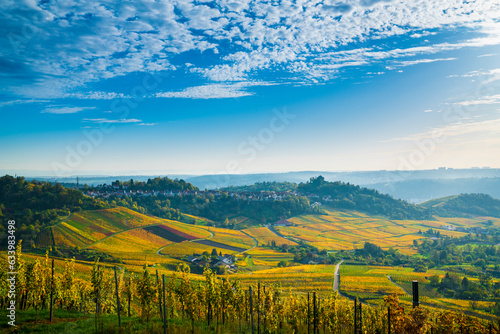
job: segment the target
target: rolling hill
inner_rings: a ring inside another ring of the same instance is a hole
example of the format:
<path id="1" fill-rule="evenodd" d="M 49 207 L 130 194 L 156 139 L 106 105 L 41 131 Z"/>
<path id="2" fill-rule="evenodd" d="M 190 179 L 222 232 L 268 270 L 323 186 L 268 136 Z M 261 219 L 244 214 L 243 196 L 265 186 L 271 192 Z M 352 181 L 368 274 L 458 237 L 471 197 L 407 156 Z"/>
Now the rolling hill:
<path id="1" fill-rule="evenodd" d="M 441 198 L 428 201 L 421 204 L 421 206 L 425 207 L 431 210 L 433 214 L 444 216 L 469 216 L 473 215 L 482 216 L 486 216 L 500 218 L 500 200 L 496 199 L 489 195 L 485 194 L 462 194 L 460 195 L 443 197 Z"/>
<path id="2" fill-rule="evenodd" d="M 210 233 L 198 227 L 171 220 L 163 219 L 147 216 L 123 207 L 118 207 L 110 209 L 82 211 L 72 214 L 68 219 L 54 226 L 50 227 L 50 231 L 45 231 L 45 234 L 49 232 L 53 235 L 51 243 L 57 247 L 75 247 L 86 248 L 91 247 L 110 238 L 117 238 L 119 234 L 128 233 L 133 230 L 143 230 L 145 233 L 142 237 L 136 232 L 138 238 L 148 242 L 148 237 L 155 236 L 164 240 L 164 245 L 170 242 L 180 242 L 186 240 L 196 239 L 210 237 Z M 40 243 L 38 247 L 48 246 L 46 237 L 44 243 Z"/>
<path id="3" fill-rule="evenodd" d="M 315 196 L 320 200 L 327 202 L 329 206 L 336 208 L 362 211 L 374 215 L 382 215 L 394 219 L 431 219 L 432 217 L 428 209 L 401 200 L 397 200 L 388 195 L 382 194 L 375 190 L 337 181 L 338 182 L 328 182 L 321 176 L 313 178 L 308 182 L 299 184 L 297 190 L 304 194 L 309 194 L 310 197 Z"/>

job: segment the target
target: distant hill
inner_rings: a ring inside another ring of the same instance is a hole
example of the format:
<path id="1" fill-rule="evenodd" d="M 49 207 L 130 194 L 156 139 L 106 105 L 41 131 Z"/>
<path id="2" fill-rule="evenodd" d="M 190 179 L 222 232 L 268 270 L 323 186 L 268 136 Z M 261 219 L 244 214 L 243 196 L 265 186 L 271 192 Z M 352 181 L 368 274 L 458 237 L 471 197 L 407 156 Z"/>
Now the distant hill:
<path id="1" fill-rule="evenodd" d="M 433 214 L 444 216 L 453 216 L 474 215 L 495 217 L 500 218 L 500 200 L 496 199 L 489 195 L 485 194 L 462 194 L 455 196 L 449 196 L 428 201 L 421 204 L 421 206 L 425 207 L 431 210 Z"/>
<path id="2" fill-rule="evenodd" d="M 401 200 L 397 200 L 388 195 L 382 194 L 375 190 L 341 182 L 327 182 L 321 175 L 315 178 L 311 178 L 309 182 L 299 184 L 298 189 L 299 192 L 313 194 L 319 196 L 319 200 L 328 204 L 336 208 L 360 210 L 372 214 L 383 215 L 393 219 L 430 219 L 431 215 L 429 210 L 416 205 L 411 204 Z"/>
<path id="3" fill-rule="evenodd" d="M 413 203 L 420 203 L 430 199 L 463 193 L 484 193 L 500 199 L 500 168 L 479 168 L 461 169 L 441 168 L 431 170 L 403 171 L 380 170 L 376 171 L 341 171 L 337 172 L 317 171 L 307 171 L 280 173 L 243 174 L 191 175 L 180 175 L 168 174 L 170 179 L 184 180 L 201 189 L 210 189 L 243 186 L 266 182 L 291 182 L 295 183 L 306 182 L 312 177 L 323 175 L 327 181 L 340 181 L 378 190 L 380 192 Z M 116 180 L 125 181 L 133 180 L 147 182 L 148 178 L 153 180 L 153 176 L 136 175 L 120 176 L 100 176 L 80 175 L 80 185 L 88 184 L 89 186 L 115 182 Z M 76 176 L 56 180 L 60 183 L 76 185 Z M 50 178 L 41 176 L 36 179 L 54 182 L 54 177 Z M 47 175 L 40 172 L 40 175 Z"/>
<path id="4" fill-rule="evenodd" d="M 312 177 L 323 175 L 327 181 L 341 181 L 376 189 L 395 197 L 407 200 L 415 199 L 423 201 L 427 199 L 445 196 L 432 195 L 434 191 L 446 191 L 445 182 L 456 180 L 454 192 L 447 195 L 469 192 L 486 192 L 495 191 L 495 187 L 488 187 L 487 180 L 493 178 L 500 178 L 500 169 L 489 168 L 477 169 L 444 169 L 409 171 L 391 171 L 387 170 L 373 171 L 341 171 L 337 172 L 317 171 L 307 171 L 280 173 L 242 174 L 227 174 L 192 176 L 183 179 L 202 189 L 222 188 L 232 186 L 252 185 L 257 182 L 292 182 L 297 183 L 306 182 Z M 429 180 L 436 181 L 436 186 L 426 192 L 426 185 L 420 182 Z M 416 188 L 420 193 L 416 199 L 413 193 Z M 477 186 L 488 190 L 475 190 Z M 385 189 L 378 189 L 385 185 Z M 400 183 L 405 186 L 396 186 Z M 481 184 L 478 186 L 478 179 Z M 463 188 L 468 190 L 459 190 Z"/>
<path id="5" fill-rule="evenodd" d="M 265 182 L 258 182 L 252 185 L 238 186 L 232 186 L 219 189 L 222 191 L 235 192 L 272 192 L 270 191 L 279 192 L 292 191 L 297 189 L 298 184 L 291 182 L 280 182 L 272 181 L 274 182 L 269 182 L 263 181 Z"/>
<path id="6" fill-rule="evenodd" d="M 380 182 L 368 185 L 368 187 L 401 199 L 414 203 L 421 203 L 432 199 L 436 199 L 452 195 L 456 195 L 464 193 L 484 193 L 496 198 L 500 198 L 500 177 L 471 177 L 473 178 L 441 179 L 410 179 L 392 182 Z M 362 183 L 359 184 L 366 186 Z"/>
<path id="7" fill-rule="evenodd" d="M 0 178 L 0 244 L 6 243 L 6 236 L 7 220 L 16 220 L 16 239 L 25 241 L 25 245 L 29 245 L 33 244 L 36 237 L 44 228 L 58 222 L 62 217 L 66 217 L 72 212 L 83 210 L 100 209 L 110 207 L 110 205 L 94 199 L 84 196 L 80 191 L 63 187 L 59 184 L 53 185 L 47 182 L 28 182 L 22 177 L 14 177 L 7 175 Z"/>

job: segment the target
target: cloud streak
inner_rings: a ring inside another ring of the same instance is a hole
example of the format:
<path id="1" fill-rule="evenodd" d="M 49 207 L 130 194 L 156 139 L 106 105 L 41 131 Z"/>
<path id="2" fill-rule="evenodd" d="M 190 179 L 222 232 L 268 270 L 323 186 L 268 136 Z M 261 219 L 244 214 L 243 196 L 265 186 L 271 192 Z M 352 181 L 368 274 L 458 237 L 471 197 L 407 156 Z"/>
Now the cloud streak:
<path id="1" fill-rule="evenodd" d="M 489 120 L 474 122 L 460 123 L 456 123 L 430 129 L 430 130 L 414 134 L 404 137 L 395 138 L 381 142 L 405 142 L 410 141 L 415 142 L 429 139 L 440 138 L 441 141 L 444 138 L 455 137 L 472 134 L 480 134 L 482 135 L 493 134 L 497 135 L 500 128 L 500 119 L 492 119 L 494 120 Z"/>
<path id="2" fill-rule="evenodd" d="M 84 122 L 101 123 L 138 123 L 142 122 L 142 120 L 136 119 L 112 119 L 102 118 L 92 119 L 84 118 L 83 120 Z"/>
<path id="3" fill-rule="evenodd" d="M 74 114 L 80 112 L 80 111 L 89 110 L 95 109 L 95 107 L 48 107 L 50 108 L 46 108 L 40 113 L 60 114 Z"/>

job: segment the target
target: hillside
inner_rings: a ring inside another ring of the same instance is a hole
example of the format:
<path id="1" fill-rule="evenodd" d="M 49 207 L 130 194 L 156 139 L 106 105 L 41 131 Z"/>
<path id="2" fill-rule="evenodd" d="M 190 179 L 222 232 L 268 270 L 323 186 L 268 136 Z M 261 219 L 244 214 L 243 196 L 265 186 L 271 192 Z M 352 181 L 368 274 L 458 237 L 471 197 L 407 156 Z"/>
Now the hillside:
<path id="1" fill-rule="evenodd" d="M 466 216 L 470 215 L 485 216 L 500 218 L 500 200 L 496 199 L 489 195 L 485 194 L 462 194 L 457 196 L 449 196 L 428 201 L 421 204 L 421 206 L 428 208 L 432 211 L 433 214 L 444 216 Z"/>
<path id="2" fill-rule="evenodd" d="M 405 202 L 401 200 L 397 200 L 388 195 L 382 194 L 375 190 L 361 187 L 339 181 L 335 182 L 327 182 L 321 175 L 315 178 L 311 178 L 309 182 L 299 184 L 297 190 L 302 193 L 312 196 L 316 196 L 333 208 L 357 210 L 376 215 L 383 215 L 393 219 L 427 219 L 431 218 L 430 212 L 425 208 Z"/>
<path id="3" fill-rule="evenodd" d="M 43 229 L 58 222 L 72 212 L 83 210 L 101 209 L 110 207 L 110 205 L 94 199 L 84 196 L 80 191 L 72 189 L 65 188 L 59 184 L 53 185 L 47 182 L 27 181 L 22 177 L 14 177 L 6 175 L 0 178 L 0 220 L 2 223 L 0 226 L 0 245 L 5 242 L 7 218 L 22 222 L 16 230 L 17 238 L 25 240 L 25 245 L 31 245 Z"/>
<path id="4" fill-rule="evenodd" d="M 164 245 L 170 242 L 177 242 L 200 238 L 209 237 L 210 233 L 193 226 L 171 220 L 157 218 L 144 215 L 123 207 L 118 207 L 111 209 L 84 211 L 76 213 L 66 220 L 52 227 L 53 245 L 57 247 L 77 247 L 84 248 L 91 247 L 109 238 L 114 238 L 118 234 L 133 230 L 144 230 L 148 234 L 155 235 L 165 240 Z M 124 243 L 123 250 L 128 252 L 128 246 Z M 39 244 L 40 248 L 48 244 Z"/>

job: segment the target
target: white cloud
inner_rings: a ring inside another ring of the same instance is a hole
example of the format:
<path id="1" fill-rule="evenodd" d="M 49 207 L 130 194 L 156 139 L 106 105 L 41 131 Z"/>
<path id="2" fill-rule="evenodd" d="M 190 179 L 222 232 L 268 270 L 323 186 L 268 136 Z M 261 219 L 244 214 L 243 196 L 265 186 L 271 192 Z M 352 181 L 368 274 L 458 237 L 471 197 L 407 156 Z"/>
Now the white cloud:
<path id="1" fill-rule="evenodd" d="M 140 123 L 136 125 L 143 126 L 153 126 L 159 124 L 157 123 Z"/>
<path id="2" fill-rule="evenodd" d="M 99 100 L 108 100 L 120 98 L 129 98 L 131 97 L 122 93 L 107 92 L 97 91 L 98 92 L 92 91 L 92 92 L 84 93 L 68 93 L 64 95 L 64 98 L 88 99 Z"/>
<path id="3" fill-rule="evenodd" d="M 432 112 L 434 110 L 431 109 L 427 109 L 429 110 L 424 110 L 424 113 Z"/>
<path id="4" fill-rule="evenodd" d="M 236 82 L 253 80 L 259 71 L 276 71 L 297 77 L 296 82 L 320 82 L 334 78 L 342 68 L 461 49 L 500 44 L 500 23 L 496 20 L 500 15 L 500 3 L 493 1 L 461 1 L 405 0 L 383 1 L 371 0 L 325 1 L 312 0 L 272 2 L 262 0 L 248 1 L 221 0 L 210 6 L 202 1 L 187 0 L 177 2 L 140 0 L 132 2 L 68 0 L 62 4 L 54 2 L 24 2 L 4 1 L 0 3 L 3 18 L 0 33 L 5 36 L 14 34 L 15 38 L 0 40 L 0 51 L 4 59 L 23 67 L 28 80 L 9 85 L 11 91 L 20 96 L 51 98 L 107 99 L 120 98 L 123 94 L 102 92 L 74 93 L 89 83 L 135 73 L 181 70 L 189 74 L 202 75 L 214 82 Z M 420 46 L 404 49 L 385 50 L 371 48 L 338 52 L 340 46 L 344 50 L 358 43 L 400 35 L 412 37 Z M 480 33 L 479 37 L 455 43 L 429 44 L 416 38 L 440 33 L 441 29 L 466 28 Z M 186 51 L 190 52 L 189 66 L 172 65 L 174 58 Z M 239 97 L 246 93 L 241 90 L 232 94 Z M 12 72 L 11 78 L 16 81 L 19 73 Z M 407 66 L 416 60 L 400 63 Z"/>
<path id="5" fill-rule="evenodd" d="M 442 141 L 444 138 L 461 136 L 470 134 L 493 135 L 498 135 L 498 129 L 500 129 L 500 119 L 463 123 L 456 123 L 430 129 L 430 130 L 404 137 L 395 138 L 381 142 L 413 141 L 414 142 L 430 139 L 434 139 L 438 138 L 438 141 Z"/>
<path id="6" fill-rule="evenodd" d="M 238 97 L 250 96 L 254 94 L 245 90 L 246 87 L 255 86 L 269 85 L 272 83 L 254 82 L 241 82 L 233 84 L 213 84 L 191 87 L 189 87 L 181 91 L 173 92 L 164 92 L 156 93 L 155 97 L 164 98 L 180 98 L 203 99 L 237 98 Z"/>
<path id="7" fill-rule="evenodd" d="M 492 53 L 488 54 L 478 55 L 477 57 L 481 58 L 482 57 L 488 57 L 495 56 L 499 55 L 497 53 L 491 54 Z"/>
<path id="8" fill-rule="evenodd" d="M 137 119 L 119 119 L 111 120 L 106 118 L 102 118 L 92 119 L 84 118 L 83 120 L 84 122 L 101 123 L 137 123 L 142 122 L 141 120 Z"/>
<path id="9" fill-rule="evenodd" d="M 464 101 L 454 103 L 457 105 L 465 106 L 491 104 L 499 104 L 500 102 L 500 94 L 496 94 L 498 95 L 485 96 L 477 99 Z"/>
<path id="10" fill-rule="evenodd" d="M 33 99 L 25 100 L 21 100 L 17 99 L 19 100 L 14 100 L 2 102 L 0 102 L 0 108 L 8 106 L 18 105 L 21 104 L 40 103 L 47 103 L 52 101 L 50 100 Z"/>
<path id="11" fill-rule="evenodd" d="M 80 112 L 80 111 L 89 110 L 95 109 L 95 107 L 48 107 L 50 108 L 45 108 L 41 113 L 61 114 L 72 114 Z"/>
<path id="12" fill-rule="evenodd" d="M 486 85 L 496 81 L 500 80 L 500 68 L 495 68 L 497 69 L 493 69 L 482 71 L 472 71 L 464 74 L 458 75 L 452 75 L 448 76 L 448 78 L 478 78 L 482 81 L 481 82 L 482 85 Z"/>
<path id="13" fill-rule="evenodd" d="M 402 67 L 410 66 L 419 64 L 423 64 L 436 62 L 441 61 L 450 61 L 458 59 L 456 58 L 436 58 L 434 59 L 422 59 L 403 61 L 398 62 L 394 65 L 385 67 L 388 69 L 394 69 Z"/>

